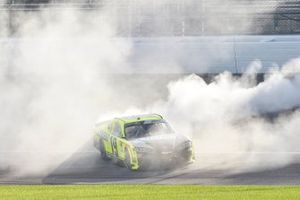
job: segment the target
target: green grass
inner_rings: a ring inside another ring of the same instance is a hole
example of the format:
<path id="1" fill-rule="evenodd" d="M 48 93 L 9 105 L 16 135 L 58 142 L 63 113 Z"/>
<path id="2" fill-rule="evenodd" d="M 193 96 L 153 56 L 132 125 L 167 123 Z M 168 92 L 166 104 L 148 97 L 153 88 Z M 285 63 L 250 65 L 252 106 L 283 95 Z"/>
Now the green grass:
<path id="1" fill-rule="evenodd" d="M 178 200 L 189 199 L 187 200 L 196 199 L 206 200 L 215 199 L 227 200 L 238 199 L 236 200 L 261 199 L 275 200 L 280 199 L 287 200 L 300 199 L 300 187 L 296 186 L 211 186 L 189 185 L 120 185 L 22 185 L 2 185 L 0 188 L 0 200 L 12 200 L 17 199 L 28 200 L 26 199 L 37 200 L 51 199 L 55 200 L 62 199 L 117 199 L 131 199 L 129 200 L 140 199 L 144 200 L 149 199 L 159 200 L 162 199 Z"/>

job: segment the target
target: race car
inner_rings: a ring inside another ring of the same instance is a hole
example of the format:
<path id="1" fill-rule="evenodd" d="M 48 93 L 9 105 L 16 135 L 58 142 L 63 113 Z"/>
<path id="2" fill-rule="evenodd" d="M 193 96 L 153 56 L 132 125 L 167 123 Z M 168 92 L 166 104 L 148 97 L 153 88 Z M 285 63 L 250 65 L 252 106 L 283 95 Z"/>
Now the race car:
<path id="1" fill-rule="evenodd" d="M 94 131 L 94 146 L 101 154 L 102 160 L 111 160 L 116 164 L 124 166 L 131 170 L 147 169 L 152 168 L 172 166 L 178 163 L 185 164 L 193 162 L 195 158 L 193 145 L 192 141 L 185 136 L 176 133 L 170 126 L 163 117 L 157 114 L 150 114 L 146 115 L 133 116 L 117 118 L 112 120 L 96 124 Z"/>

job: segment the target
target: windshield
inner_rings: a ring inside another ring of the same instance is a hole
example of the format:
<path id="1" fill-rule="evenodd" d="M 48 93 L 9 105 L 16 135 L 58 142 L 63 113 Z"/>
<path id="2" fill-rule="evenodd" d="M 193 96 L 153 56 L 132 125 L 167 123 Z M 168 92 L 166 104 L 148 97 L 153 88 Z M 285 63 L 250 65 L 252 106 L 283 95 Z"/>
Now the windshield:
<path id="1" fill-rule="evenodd" d="M 148 120 L 150 121 L 143 121 L 126 125 L 125 128 L 125 132 L 127 140 L 128 139 L 138 138 L 150 136 L 166 134 L 171 134 L 175 132 L 171 129 L 171 128 L 165 121 L 161 120 L 152 120 L 154 121 Z"/>

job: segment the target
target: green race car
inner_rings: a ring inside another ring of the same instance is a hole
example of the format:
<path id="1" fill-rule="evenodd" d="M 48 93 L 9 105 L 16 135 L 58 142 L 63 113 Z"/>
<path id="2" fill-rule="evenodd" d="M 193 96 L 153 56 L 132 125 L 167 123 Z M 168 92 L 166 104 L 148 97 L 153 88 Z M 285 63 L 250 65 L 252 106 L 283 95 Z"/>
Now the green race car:
<path id="1" fill-rule="evenodd" d="M 125 166 L 132 170 L 152 168 L 168 166 L 173 166 L 178 163 L 191 163 L 194 159 L 194 153 L 192 141 L 180 134 L 176 134 L 166 121 L 164 120 L 162 116 L 155 114 L 150 114 L 148 115 L 144 115 L 116 118 L 112 120 L 96 124 L 95 126 L 94 145 L 100 152 L 103 160 L 112 160 L 114 163 Z"/>

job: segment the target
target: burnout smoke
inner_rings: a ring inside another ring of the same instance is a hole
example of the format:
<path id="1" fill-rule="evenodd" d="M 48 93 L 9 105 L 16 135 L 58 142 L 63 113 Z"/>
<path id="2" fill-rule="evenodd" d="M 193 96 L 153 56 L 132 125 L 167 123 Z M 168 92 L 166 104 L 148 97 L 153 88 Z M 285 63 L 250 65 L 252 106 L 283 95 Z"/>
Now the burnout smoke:
<path id="1" fill-rule="evenodd" d="M 274 71 L 266 77 L 265 81 L 258 84 L 254 84 L 255 78 L 249 74 L 245 74 L 240 78 L 235 78 L 231 74 L 226 72 L 215 77 L 214 81 L 208 84 L 203 79 L 198 76 L 194 75 L 189 76 L 177 81 L 169 84 L 169 93 L 168 100 L 151 108 L 159 111 L 163 110 L 166 115 L 181 133 L 189 134 L 195 140 L 199 163 L 200 167 L 218 168 L 228 168 L 238 170 L 255 170 L 258 168 L 270 168 L 283 166 L 292 162 L 298 162 L 297 157 L 299 153 L 299 128 L 297 124 L 300 122 L 300 114 L 296 108 L 300 106 L 300 75 L 297 73 L 300 69 L 300 60 L 296 59 L 284 65 L 281 71 Z M 253 66 L 259 69 L 256 62 Z M 276 115 L 275 119 L 269 119 L 274 115 Z M 257 71 L 249 70 L 255 73 Z"/>
<path id="2" fill-rule="evenodd" d="M 130 44 L 121 39 L 113 39 L 114 34 L 113 22 L 105 22 L 103 16 L 90 13 L 83 16 L 81 12 L 71 10 L 57 13 L 50 10 L 45 10 L 27 18 L 19 29 L 19 37 L 6 40 L 9 45 L 1 47 L 1 55 L 5 55 L 11 59 L 9 67 L 5 68 L 4 64 L 1 79 L 1 96 L 0 100 L 1 106 L 1 160 L 0 164 L 1 168 L 8 168 L 20 175 L 25 174 L 43 174 L 50 170 L 72 153 L 85 141 L 91 137 L 91 128 L 98 115 L 113 104 L 110 96 L 113 92 L 107 83 L 104 74 L 110 73 L 116 70 L 119 71 L 126 70 L 126 63 L 125 59 L 130 48 Z M 85 23 L 81 20 L 88 20 L 89 23 Z"/>
<path id="3" fill-rule="evenodd" d="M 0 170 L 6 169 L 17 175 L 47 174 L 74 152 L 86 141 L 90 139 L 93 125 L 99 115 L 101 119 L 122 115 L 155 112 L 165 115 L 180 133 L 187 134 L 196 141 L 196 147 L 201 167 L 224 167 L 235 168 L 237 163 L 255 168 L 263 166 L 271 167 L 284 165 L 296 161 L 291 154 L 274 154 L 277 156 L 264 158 L 257 156 L 256 152 L 298 152 L 297 126 L 300 116 L 297 111 L 288 116 L 282 116 L 272 123 L 255 116 L 268 112 L 277 112 L 299 106 L 299 75 L 295 74 L 299 68 L 299 61 L 295 60 L 283 67 L 282 71 L 273 71 L 265 82 L 256 85 L 252 75 L 248 74 L 239 79 L 235 78 L 229 73 L 224 73 L 216 77 L 212 83 L 208 84 L 198 76 L 193 75 L 177 80 L 177 76 L 165 79 L 150 76 L 145 80 L 141 74 L 135 74 L 137 68 L 131 67 L 132 52 L 132 38 L 119 37 L 124 13 L 118 13 L 113 3 L 107 7 L 89 12 L 70 9 L 62 10 L 43 9 L 33 13 L 19 11 L 16 21 L 20 23 L 13 38 L 8 33 L 8 13 L 1 12 L 0 20 L 1 31 L 0 62 L 0 104 L 1 108 L 0 119 Z M 180 49 L 172 53 L 159 49 L 168 60 L 157 60 L 145 52 L 143 59 L 139 59 L 140 65 L 139 72 L 170 72 L 182 73 L 184 68 L 178 60 L 186 49 Z M 211 16 L 207 16 L 208 25 L 221 33 L 220 27 L 243 32 L 251 27 L 251 20 L 238 18 L 234 27 L 222 27 L 222 21 Z M 231 52 L 222 51 L 220 47 L 208 47 L 209 56 L 203 56 L 203 61 L 208 68 L 213 65 L 213 61 L 216 55 L 225 60 L 230 59 Z M 163 29 L 166 34 L 172 33 L 171 28 L 167 21 L 153 20 L 150 36 Z M 152 9 L 148 8 L 152 1 L 141 1 L 137 8 L 147 14 Z M 159 1 L 156 7 L 163 9 L 170 0 Z M 234 153 L 228 157 L 214 157 L 215 153 Z M 249 72 L 255 73 L 260 64 L 256 61 Z M 220 2 L 220 10 L 232 9 L 229 3 L 225 6 Z M 133 80 L 123 77 L 124 73 L 139 77 Z M 141 24 L 148 19 L 140 17 Z M 186 1 L 191 7 L 194 1 Z M 176 80 L 168 84 L 168 79 Z M 157 19 L 161 17 L 157 11 Z M 210 156 L 202 158 L 202 154 Z M 247 12 L 244 8 L 241 12 Z"/>

